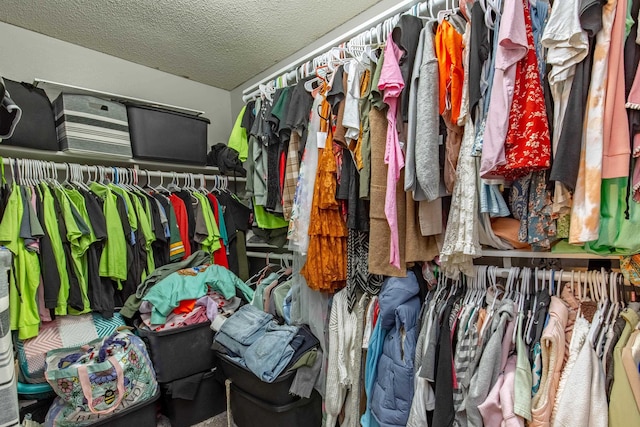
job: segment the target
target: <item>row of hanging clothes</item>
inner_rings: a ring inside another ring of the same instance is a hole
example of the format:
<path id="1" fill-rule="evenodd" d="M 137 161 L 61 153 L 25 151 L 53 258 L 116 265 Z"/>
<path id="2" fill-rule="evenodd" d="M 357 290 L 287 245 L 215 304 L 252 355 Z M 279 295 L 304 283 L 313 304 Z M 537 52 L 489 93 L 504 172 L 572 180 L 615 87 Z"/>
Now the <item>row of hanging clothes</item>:
<path id="1" fill-rule="evenodd" d="M 247 190 L 253 196 L 254 224 L 263 239 L 305 256 L 315 272 L 322 263 L 326 277 L 305 277 L 313 289 L 336 291 L 349 282 L 348 277 L 365 277 L 380 286 L 379 275 L 403 277 L 409 263 L 429 261 L 439 254 L 443 270 L 450 275 L 473 274 L 473 260 L 481 255 L 483 247 L 581 252 L 627 256 L 640 252 L 639 209 L 633 195 L 632 171 L 635 167 L 636 104 L 634 86 L 640 48 L 636 41 L 639 1 L 631 0 L 592 1 L 583 7 L 580 0 L 571 0 L 553 5 L 546 1 L 464 1 L 430 1 L 388 21 L 379 35 L 355 38 L 300 68 L 296 84 L 275 88 L 273 84 L 264 86 L 258 99 L 248 102 L 239 115 L 229 145 L 236 148 L 248 162 Z M 316 235 L 332 239 L 332 256 L 319 256 Z M 335 216 L 329 228 L 322 218 L 330 212 Z M 389 242 L 368 248 L 368 241 Z"/>
<path id="2" fill-rule="evenodd" d="M 492 266 L 475 266 L 473 276 L 453 281 L 440 274 L 428 280 L 418 271 L 411 270 L 406 278 L 386 278 L 379 296 L 362 295 L 353 311 L 348 310 L 346 290 L 335 293 L 330 312 L 326 396 L 327 427 L 333 427 L 339 418 L 342 426 L 505 426 L 624 426 L 640 424 L 640 304 L 637 300 L 637 288 L 626 286 L 621 273 L 604 271 L 565 271 L 519 268 L 502 269 Z"/>
<path id="3" fill-rule="evenodd" d="M 292 270 L 288 259 L 281 259 L 280 264 L 274 264 L 269 261 L 269 255 L 267 255 L 266 262 L 266 266 L 259 271 L 247 281 L 245 283 L 255 290 L 253 298 L 249 303 L 256 308 L 272 315 L 281 323 L 291 324 L 291 302 L 292 298 L 291 293 L 292 282 L 291 278 Z"/>
<path id="4" fill-rule="evenodd" d="M 228 191 L 226 177 L 216 177 L 208 188 L 204 176 L 200 175 L 200 187 L 196 188 L 196 176 L 183 173 L 184 185 L 179 185 L 177 173 L 163 173 L 172 178 L 167 187 L 163 186 L 162 173 L 153 173 L 161 177 L 159 185 L 151 186 L 149 171 L 24 160 L 6 159 L 12 172 L 10 185 L 5 181 L 3 168 L 0 204 L 0 243 L 13 253 L 10 300 L 11 330 L 18 330 L 19 339 L 37 337 L 40 324 L 59 316 L 96 312 L 108 318 L 135 292 L 139 284 L 158 267 L 187 258 L 193 251 L 202 250 L 212 254 L 212 262 L 238 272 L 240 260 L 244 259 L 245 273 L 248 277 L 244 244 L 238 246 L 236 236 L 248 228 L 250 210 Z M 138 185 L 138 174 L 146 175 L 146 184 Z M 58 175 L 58 168 L 65 170 L 64 181 Z"/>

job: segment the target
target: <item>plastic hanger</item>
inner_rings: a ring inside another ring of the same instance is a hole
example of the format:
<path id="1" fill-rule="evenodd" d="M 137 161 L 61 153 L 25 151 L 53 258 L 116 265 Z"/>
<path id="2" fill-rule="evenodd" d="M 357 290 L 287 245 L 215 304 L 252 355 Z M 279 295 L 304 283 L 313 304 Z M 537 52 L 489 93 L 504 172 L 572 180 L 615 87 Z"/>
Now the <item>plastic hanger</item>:
<path id="1" fill-rule="evenodd" d="M 602 282 L 606 289 L 607 283 L 603 283 L 608 281 L 609 289 L 605 290 L 607 303 L 600 332 L 596 344 L 596 352 L 601 359 L 604 352 L 604 345 L 606 341 L 608 332 L 612 324 L 616 310 L 618 306 L 616 301 L 617 297 L 613 291 L 616 291 L 612 285 L 614 278 L 613 273 L 607 276 L 603 268 L 602 271 Z"/>
<path id="2" fill-rule="evenodd" d="M 15 175 L 14 164 L 14 159 L 10 158 L 8 158 L 11 174 L 11 179 L 13 183 L 17 184 L 16 173 Z"/>
<path id="3" fill-rule="evenodd" d="M 129 172 L 131 176 L 132 183 L 131 184 L 134 189 L 140 194 L 143 195 L 147 194 L 147 193 L 144 188 L 139 185 L 138 172 L 138 170 L 130 168 Z M 147 180 L 148 182 L 148 178 L 147 176 Z"/>
<path id="4" fill-rule="evenodd" d="M 593 318 L 589 332 L 587 338 L 592 347 L 596 348 L 595 347 L 603 319 L 602 306 L 598 300 L 598 308 Z M 597 286 L 594 286 L 593 282 L 595 278 L 593 272 L 589 272 L 588 276 L 590 289 L 595 292 L 597 299 L 600 299 L 599 295 L 596 290 Z"/>
<path id="5" fill-rule="evenodd" d="M 32 163 L 34 171 L 34 186 L 38 186 L 43 180 L 44 179 L 44 175 L 43 162 L 39 160 L 32 160 Z"/>
<path id="6" fill-rule="evenodd" d="M 172 179 L 170 183 L 169 183 L 167 187 L 170 191 L 171 192 L 180 192 L 182 188 L 178 187 L 177 178 L 177 174 L 178 173 L 174 172 L 172 174 Z"/>
<path id="7" fill-rule="evenodd" d="M 76 165 L 76 179 L 73 183 L 83 190 L 87 192 L 91 192 L 90 191 L 89 187 L 85 184 L 83 176 L 82 167 L 81 165 Z M 85 165 L 88 171 L 89 167 Z"/>
<path id="8" fill-rule="evenodd" d="M 62 187 L 66 187 L 69 186 L 70 164 L 65 162 L 64 164 L 65 166 L 65 179 L 61 184 Z"/>
<path id="9" fill-rule="evenodd" d="M 305 90 L 309 92 L 313 92 L 317 88 L 316 84 L 322 84 L 327 82 L 328 71 L 329 67 L 327 63 L 326 63 L 315 66 L 315 78 L 310 79 L 305 82 L 304 86 Z"/>
<path id="10" fill-rule="evenodd" d="M 132 178 L 130 174 L 130 170 L 126 168 L 120 168 L 118 169 L 121 180 L 121 181 L 123 185 L 127 190 L 131 192 L 135 192 L 135 190 L 132 184 L 133 182 Z"/>
<path id="11" fill-rule="evenodd" d="M 463 305 L 468 305 L 474 300 L 474 296 L 476 291 L 476 287 L 478 272 L 478 268 L 476 265 L 474 268 L 474 272 L 475 274 L 473 278 L 469 281 L 465 290 L 465 294 L 463 300 Z"/>
<path id="12" fill-rule="evenodd" d="M 26 164 L 26 159 L 20 159 L 19 164 L 18 162 L 20 173 L 21 180 L 21 185 L 24 186 L 28 186 L 29 182 L 28 183 L 29 178 L 27 169 Z"/>
<path id="13" fill-rule="evenodd" d="M 146 180 L 144 186 L 142 186 L 142 189 L 146 192 L 150 192 L 154 190 L 152 186 L 151 188 L 150 181 L 150 175 L 149 171 L 145 169 L 144 171 L 146 178 Z"/>
<path id="14" fill-rule="evenodd" d="M 42 162 L 38 160 L 32 160 L 33 179 L 34 187 L 38 186 L 40 182 L 42 182 L 43 177 Z"/>
<path id="15" fill-rule="evenodd" d="M 561 269 L 557 277 L 558 278 L 557 282 L 556 291 L 556 297 L 561 298 L 562 290 L 563 286 L 562 277 L 563 279 L 564 270 Z"/>
<path id="16" fill-rule="evenodd" d="M 22 173 L 24 186 L 29 187 L 31 186 L 32 180 L 29 159 L 23 159 L 22 162 Z"/>
<path id="17" fill-rule="evenodd" d="M 262 97 L 266 98 L 267 100 L 272 101 L 272 96 L 275 92 L 274 82 L 269 82 L 266 84 L 260 84 L 259 87 L 259 91 Z"/>
<path id="18" fill-rule="evenodd" d="M 486 330 L 487 325 L 492 321 L 493 316 L 495 312 L 496 303 L 498 299 L 500 292 L 496 285 L 495 278 L 495 266 L 493 270 L 491 267 L 487 269 L 488 286 L 490 286 L 493 292 L 494 297 L 490 307 L 487 311 L 487 317 L 485 321 L 479 334 L 482 338 Z"/>
<path id="19" fill-rule="evenodd" d="M 449 0 L 445 0 L 445 7 L 441 10 L 437 12 L 437 20 L 440 25 L 444 20 L 448 20 L 449 16 L 451 13 L 449 5 Z"/>
<path id="20" fill-rule="evenodd" d="M 200 185 L 198 189 L 202 194 L 206 194 L 205 195 L 210 193 L 208 189 L 206 187 L 206 179 L 204 174 L 199 174 Z"/>
<path id="21" fill-rule="evenodd" d="M 535 321 L 535 314 L 538 303 L 538 292 L 540 291 L 538 279 L 539 273 L 537 266 L 534 271 L 534 284 L 533 303 L 529 310 L 526 324 L 525 329 L 525 336 L 529 338 Z M 531 341 L 526 344 L 531 344 Z"/>
<path id="22" fill-rule="evenodd" d="M 486 305 L 486 300 L 488 293 L 486 277 L 486 270 L 480 278 L 481 279 L 477 285 L 478 291 L 476 302 L 476 307 L 482 307 Z"/>
<path id="23" fill-rule="evenodd" d="M 520 292 L 515 298 L 510 298 L 515 301 L 518 309 L 518 313 L 524 317 L 524 311 L 525 297 L 524 293 Z M 512 267 L 509 272 L 508 283 L 509 287 L 511 287 L 518 277 L 519 269 L 518 267 Z M 517 337 L 518 329 L 520 328 L 514 328 L 514 333 L 512 337 L 512 343 L 515 343 Z M 521 329 L 520 332 L 524 332 Z"/>
<path id="24" fill-rule="evenodd" d="M 22 169 L 21 174 L 23 178 L 23 185 L 28 188 L 31 184 L 31 173 L 30 171 L 28 159 L 23 159 L 22 162 Z"/>
<path id="25" fill-rule="evenodd" d="M 587 300 L 583 300 L 582 291 L 582 272 L 578 271 L 580 272 L 577 272 L 578 276 L 577 281 L 577 290 L 579 306 L 578 308 L 577 317 L 580 317 L 582 314 L 582 302 Z M 574 290 L 574 275 L 575 271 L 572 271 L 571 282 L 572 294 L 575 295 Z"/>
<path id="26" fill-rule="evenodd" d="M 158 171 L 160 181 L 158 185 L 155 188 L 157 192 L 171 193 L 168 189 L 163 186 L 163 179 L 164 175 L 163 172 Z"/>
<path id="27" fill-rule="evenodd" d="M 494 4 L 493 0 L 481 0 L 481 6 L 483 6 L 485 22 L 487 28 L 491 29 L 495 29 L 496 25 L 500 18 L 502 9 L 502 0 L 497 0 Z"/>
<path id="28" fill-rule="evenodd" d="M 19 164 L 20 172 L 22 179 L 21 178 L 22 184 L 23 186 L 27 186 L 30 184 L 29 181 L 30 178 L 28 174 L 27 163 L 27 159 L 21 159 L 20 163 Z"/>

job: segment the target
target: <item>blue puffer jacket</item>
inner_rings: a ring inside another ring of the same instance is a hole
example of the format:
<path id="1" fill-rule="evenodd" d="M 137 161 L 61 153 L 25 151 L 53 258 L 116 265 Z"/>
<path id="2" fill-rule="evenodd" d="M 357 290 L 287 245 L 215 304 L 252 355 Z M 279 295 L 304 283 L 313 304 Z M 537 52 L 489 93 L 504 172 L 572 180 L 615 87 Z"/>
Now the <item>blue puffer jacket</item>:
<path id="1" fill-rule="evenodd" d="M 383 285 L 379 298 L 380 313 L 379 318 L 382 327 L 388 330 L 384 343 L 377 369 L 377 377 L 374 385 L 371 406 L 374 417 L 382 427 L 406 426 L 414 393 L 414 358 L 418 334 L 418 323 L 421 304 L 418 294 L 419 286 L 416 277 L 412 272 L 408 272 L 408 276 L 404 278 L 388 278 Z"/>

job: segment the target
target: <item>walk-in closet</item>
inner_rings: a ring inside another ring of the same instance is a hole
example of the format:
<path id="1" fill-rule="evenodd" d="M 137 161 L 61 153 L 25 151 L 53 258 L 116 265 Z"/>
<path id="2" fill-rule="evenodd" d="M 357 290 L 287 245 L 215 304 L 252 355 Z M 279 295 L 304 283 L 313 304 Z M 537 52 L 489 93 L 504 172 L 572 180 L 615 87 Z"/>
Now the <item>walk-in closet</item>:
<path id="1" fill-rule="evenodd" d="M 629 427 L 640 423 L 640 0 L 410 0 L 140 1 L 2 0 L 0 10 L 0 427 L 78 427 L 83 426 L 196 427 Z"/>

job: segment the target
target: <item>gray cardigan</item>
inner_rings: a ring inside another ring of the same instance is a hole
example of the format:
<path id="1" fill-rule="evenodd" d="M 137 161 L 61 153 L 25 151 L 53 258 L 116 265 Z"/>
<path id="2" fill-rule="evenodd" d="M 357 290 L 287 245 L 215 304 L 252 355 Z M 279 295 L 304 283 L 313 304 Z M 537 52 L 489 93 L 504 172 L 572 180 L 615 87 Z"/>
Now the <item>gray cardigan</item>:
<path id="1" fill-rule="evenodd" d="M 412 191 L 414 200 L 419 201 L 424 200 L 431 201 L 439 198 L 440 182 L 439 159 L 439 93 L 437 89 L 439 84 L 438 62 L 435 54 L 433 33 L 431 26 L 427 25 L 421 32 L 412 77 L 413 83 L 410 87 L 409 110 L 406 151 L 405 156 L 405 191 Z"/>
<path id="2" fill-rule="evenodd" d="M 480 361 L 474 374 L 471 380 L 466 406 L 468 422 L 469 427 L 483 427 L 483 418 L 478 408 L 486 399 L 490 391 L 495 384 L 501 371 L 503 362 L 502 351 L 503 340 L 507 329 L 507 325 L 514 317 L 515 304 L 509 299 L 505 299 L 498 304 L 500 304 L 492 320 L 491 329 L 491 334 L 482 353 Z M 505 338 L 511 340 L 511 336 Z"/>

